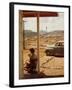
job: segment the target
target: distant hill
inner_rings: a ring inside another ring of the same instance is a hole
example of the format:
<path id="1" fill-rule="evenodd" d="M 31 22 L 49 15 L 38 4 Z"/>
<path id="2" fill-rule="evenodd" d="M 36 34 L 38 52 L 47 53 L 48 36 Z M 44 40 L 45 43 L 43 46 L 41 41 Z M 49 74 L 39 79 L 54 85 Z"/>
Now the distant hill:
<path id="1" fill-rule="evenodd" d="M 62 30 L 58 30 L 60 31 L 56 31 L 48 32 L 40 31 L 40 36 L 46 37 L 55 36 L 64 36 L 64 31 Z M 37 36 L 37 32 L 34 32 L 30 30 L 25 30 L 25 32 L 24 32 L 26 37 L 30 37 Z"/>
<path id="2" fill-rule="evenodd" d="M 24 32 L 26 37 L 32 37 L 37 35 L 37 32 L 34 32 L 30 30 L 25 30 L 25 32 Z"/>
<path id="3" fill-rule="evenodd" d="M 46 34 L 47 32 L 43 30 L 40 30 L 40 35 Z"/>
<path id="4" fill-rule="evenodd" d="M 45 36 L 64 36 L 64 31 L 60 30 L 58 31 L 54 31 L 43 34 Z"/>

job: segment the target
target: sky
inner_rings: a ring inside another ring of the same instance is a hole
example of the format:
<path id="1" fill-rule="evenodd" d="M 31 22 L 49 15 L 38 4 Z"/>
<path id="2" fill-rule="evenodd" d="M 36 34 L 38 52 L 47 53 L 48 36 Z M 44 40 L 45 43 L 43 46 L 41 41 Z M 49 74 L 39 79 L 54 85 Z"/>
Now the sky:
<path id="1" fill-rule="evenodd" d="M 44 31 L 49 32 L 59 30 L 64 30 L 64 13 L 58 13 L 58 17 L 40 17 L 40 31 Z M 26 30 L 30 30 L 36 32 L 37 32 L 37 19 L 34 17 L 30 17 L 32 18 L 23 18 L 24 24 L 24 29 Z"/>

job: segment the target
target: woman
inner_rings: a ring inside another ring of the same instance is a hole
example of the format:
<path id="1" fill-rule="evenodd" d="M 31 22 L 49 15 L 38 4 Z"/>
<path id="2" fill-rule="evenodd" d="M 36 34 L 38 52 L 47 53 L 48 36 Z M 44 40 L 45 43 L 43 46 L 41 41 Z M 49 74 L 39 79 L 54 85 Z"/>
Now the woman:
<path id="1" fill-rule="evenodd" d="M 35 55 L 35 51 L 32 47 L 29 51 L 30 51 L 30 55 L 29 53 L 30 60 L 28 64 L 27 62 L 27 68 L 29 73 L 35 73 L 36 71 L 37 64 L 38 60 L 36 53 Z"/>

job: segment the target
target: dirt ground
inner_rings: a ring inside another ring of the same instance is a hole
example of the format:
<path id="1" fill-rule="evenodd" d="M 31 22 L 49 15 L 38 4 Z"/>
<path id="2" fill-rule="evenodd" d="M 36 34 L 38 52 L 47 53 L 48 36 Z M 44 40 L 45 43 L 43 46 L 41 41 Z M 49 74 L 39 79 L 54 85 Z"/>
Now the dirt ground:
<path id="1" fill-rule="evenodd" d="M 39 58 L 40 64 L 40 72 L 44 73 L 46 76 L 64 76 L 64 57 L 58 57 L 50 56 L 46 56 L 44 52 L 44 49 L 40 49 L 40 60 Z M 30 53 L 29 50 L 24 50 L 23 58 L 24 62 L 24 68 L 27 61 L 28 63 L 29 59 L 28 53 L 29 54 Z M 24 74 L 26 74 L 27 73 L 24 69 Z M 35 50 L 36 52 L 38 51 L 36 50 Z"/>
<path id="2" fill-rule="evenodd" d="M 64 36 L 63 35 L 59 36 L 55 35 L 57 36 L 49 36 L 49 34 L 45 34 L 47 35 L 42 35 L 40 36 L 39 47 L 39 58 L 40 66 L 39 64 L 40 73 L 41 71 L 44 75 L 49 76 L 56 76 L 54 77 L 60 76 L 64 76 L 64 57 L 58 57 L 50 56 L 46 56 L 45 52 L 46 48 L 48 48 L 47 44 L 48 45 L 52 45 L 56 43 L 57 41 L 65 39 L 64 38 Z M 29 57 L 28 54 L 30 54 L 29 50 L 30 48 L 34 48 L 35 50 L 36 55 L 37 53 L 37 36 L 32 36 L 34 37 L 26 37 L 25 40 L 25 47 L 26 47 L 23 51 L 23 56 L 24 68 L 27 61 L 28 62 L 29 61 Z M 24 75 L 27 73 L 24 69 Z"/>

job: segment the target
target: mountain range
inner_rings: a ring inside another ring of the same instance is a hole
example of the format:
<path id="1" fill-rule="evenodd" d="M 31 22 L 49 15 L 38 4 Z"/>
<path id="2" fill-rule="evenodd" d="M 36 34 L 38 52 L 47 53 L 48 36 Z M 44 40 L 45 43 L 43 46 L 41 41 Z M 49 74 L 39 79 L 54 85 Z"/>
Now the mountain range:
<path id="1" fill-rule="evenodd" d="M 40 36 L 64 36 L 64 31 L 62 30 L 56 30 L 58 31 L 54 31 L 48 32 L 40 31 Z M 24 33 L 26 37 L 30 37 L 37 36 L 37 32 L 34 32 L 30 30 L 25 30 Z"/>

